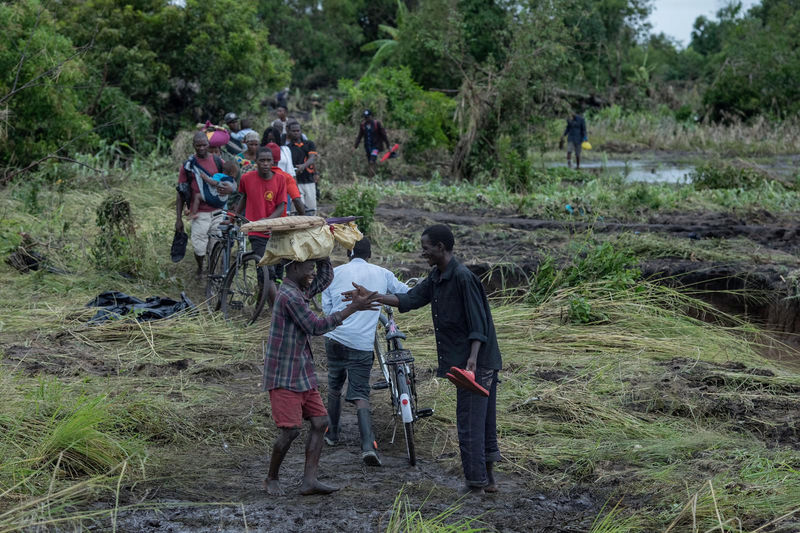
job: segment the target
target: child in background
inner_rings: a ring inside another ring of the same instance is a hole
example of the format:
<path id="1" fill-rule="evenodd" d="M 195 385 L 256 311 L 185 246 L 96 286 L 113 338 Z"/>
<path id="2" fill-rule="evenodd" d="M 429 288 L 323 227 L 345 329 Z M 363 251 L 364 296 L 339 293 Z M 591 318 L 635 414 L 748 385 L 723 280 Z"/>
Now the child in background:
<path id="1" fill-rule="evenodd" d="M 211 193 L 216 195 L 220 201 L 224 203 L 222 209 L 227 209 L 227 205 L 228 195 L 215 194 L 222 182 L 236 183 L 235 179 L 238 175 L 239 171 L 239 167 L 235 161 L 224 161 L 222 165 L 222 171 L 215 174 L 211 177 L 201 174 L 203 180 Z M 201 199 L 201 194 L 193 194 L 192 203 L 189 215 L 191 219 L 196 219 Z"/>

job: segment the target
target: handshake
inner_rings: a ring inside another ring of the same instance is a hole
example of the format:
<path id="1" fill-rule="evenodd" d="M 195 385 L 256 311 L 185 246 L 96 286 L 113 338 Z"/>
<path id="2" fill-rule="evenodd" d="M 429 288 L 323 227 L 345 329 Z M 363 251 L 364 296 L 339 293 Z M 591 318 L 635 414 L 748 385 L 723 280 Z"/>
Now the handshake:
<path id="1" fill-rule="evenodd" d="M 354 289 L 342 293 L 342 301 L 349 302 L 347 309 L 352 308 L 353 312 L 366 310 L 375 311 L 380 309 L 382 295 L 375 291 L 370 291 L 364 287 L 353 282 Z"/>

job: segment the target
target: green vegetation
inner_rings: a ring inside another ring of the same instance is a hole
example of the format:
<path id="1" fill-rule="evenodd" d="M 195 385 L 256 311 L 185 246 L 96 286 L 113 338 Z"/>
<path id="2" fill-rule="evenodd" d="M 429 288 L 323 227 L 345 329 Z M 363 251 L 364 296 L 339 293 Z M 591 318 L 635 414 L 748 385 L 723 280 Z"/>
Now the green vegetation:
<path id="1" fill-rule="evenodd" d="M 637 259 L 630 249 L 616 248 L 611 242 L 606 241 L 601 244 L 592 246 L 589 242 L 577 250 L 574 256 L 574 262 L 562 269 L 557 269 L 553 257 L 546 257 L 541 263 L 528 290 L 527 302 L 536 305 L 541 304 L 561 288 L 574 287 L 593 282 L 602 282 L 610 292 L 630 288 L 641 274 L 636 267 Z M 576 314 L 588 315 L 585 300 L 581 299 L 575 303 L 571 302 L 571 310 L 574 306 Z M 585 323 L 589 320 L 579 320 Z"/>
<path id="2" fill-rule="evenodd" d="M 463 504 L 455 504 L 433 517 L 426 517 L 421 509 L 413 510 L 408 500 L 401 490 L 398 494 L 391 511 L 391 515 L 385 528 L 386 533 L 477 533 L 489 529 L 475 524 L 480 524 L 479 518 L 470 518 L 454 519 L 453 515 L 463 508 Z"/>
<path id="3" fill-rule="evenodd" d="M 206 3 L 189 0 L 183 8 L 166 1 L 150 0 L 124 6 L 111 0 L 96 2 L 69 1 L 54 3 L 25 0 L 0 4 L 0 14 L 9 27 L 0 39 L 0 109 L 0 138 L 9 145 L 0 154 L 0 165 L 10 168 L 27 167 L 43 158 L 63 158 L 87 149 L 97 148 L 101 140 L 124 148 L 125 152 L 147 153 L 164 137 L 171 138 L 181 125 L 208 119 L 219 123 L 225 110 L 235 109 L 241 113 L 255 108 L 256 102 L 270 94 L 268 89 L 289 82 L 290 61 L 286 53 L 271 45 L 255 4 L 223 0 Z"/>
<path id="4" fill-rule="evenodd" d="M 400 128 L 408 131 L 409 139 L 405 146 L 411 159 L 426 149 L 441 147 L 449 147 L 455 134 L 452 119 L 454 103 L 442 94 L 424 91 L 411 77 L 408 68 L 391 69 L 386 67 L 373 74 L 362 77 L 357 86 L 352 80 L 341 80 L 337 89 L 344 95 L 342 99 L 330 103 L 327 109 L 331 122 L 345 124 L 358 123 L 365 109 L 371 109 L 379 119 L 396 128 Z"/>
<path id="5" fill-rule="evenodd" d="M 332 216 L 357 216 L 362 217 L 356 221 L 360 229 L 365 234 L 369 234 L 374 221 L 375 209 L 379 200 L 374 189 L 354 185 L 346 188 L 340 188 L 336 196 L 336 206 Z"/>
<path id="6" fill-rule="evenodd" d="M 663 531 L 674 521 L 676 531 L 696 521 L 704 530 L 737 518 L 749 531 L 791 513 L 800 497 L 797 452 L 779 442 L 776 417 L 797 407 L 798 375 L 760 357 L 759 345 L 770 342 L 754 327 L 685 294 L 637 280 L 636 261 L 665 254 L 698 255 L 711 260 L 739 255 L 746 244 L 732 240 L 711 241 L 707 247 L 693 248 L 690 241 L 627 234 L 614 238 L 599 234 L 567 240 L 561 252 L 544 261 L 523 298 L 493 300 L 493 313 L 505 361 L 498 423 L 506 462 L 501 470 L 547 493 L 582 488 L 609 502 L 592 525 L 594 531 Z M 147 239 L 137 250 L 145 267 L 128 280 L 112 268 L 93 264 L 91 250 L 110 214 L 127 213 L 119 196 L 109 197 L 92 187 L 64 189 L 41 173 L 36 176 L 38 205 L 49 206 L 46 216 L 24 212 L 29 184 L 15 183 L 0 198 L 4 254 L 23 243 L 18 231 L 29 232 L 50 264 L 71 272 L 60 276 L 41 271 L 21 275 L 7 266 L 0 267 L 0 342 L 4 363 L 0 372 L 0 453 L 9 458 L 0 468 L 0 529 L 112 521 L 146 495 L 149 488 L 191 485 L 199 476 L 225 475 L 220 465 L 263 453 L 274 434 L 267 406 L 254 385 L 242 389 L 239 373 L 256 382 L 266 323 L 246 333 L 212 315 L 197 312 L 146 324 L 119 321 L 93 327 L 85 324 L 94 312 L 83 305 L 109 287 L 136 295 L 175 294 L 191 276 L 191 263 L 172 264 L 168 258 L 174 180 L 164 160 L 154 159 L 125 172 L 111 170 L 103 179 L 126 200 L 139 237 Z M 525 195 L 509 193 L 502 184 L 446 184 L 434 179 L 421 185 L 360 183 L 339 189 L 353 208 L 368 199 L 372 209 L 380 195 L 455 206 L 476 200 L 478 194 L 519 204 Z M 419 453 L 457 467 L 456 445 L 449 433 L 455 418 L 453 393 L 442 380 L 423 379 L 419 393 L 438 414 L 418 424 Z M 403 495 L 395 501 L 391 527 L 449 531 L 479 529 L 485 516 L 462 520 L 464 509 L 443 514 L 412 508 Z M 437 359 L 428 310 L 399 316 L 422 376 Z M 411 238 L 392 236 L 375 253 L 417 253 Z M 614 198 L 625 185 L 618 180 L 591 178 L 583 186 Z M 574 187 L 581 175 L 560 170 L 551 177 L 546 193 Z M 87 183 L 96 177 L 84 167 L 75 167 L 72 178 Z M 200 449 L 210 466 L 199 471 L 191 463 Z M 718 192 L 683 186 L 688 198 Z M 376 417 L 388 417 L 385 404 L 377 403 Z M 531 233 L 549 243 L 553 234 Z M 104 502 L 102 513 L 93 509 L 92 502 Z"/>
<path id="7" fill-rule="evenodd" d="M 455 230 L 470 265 L 515 276 L 512 288 L 503 276 L 492 307 L 505 363 L 498 421 L 504 458 L 500 473 L 547 495 L 578 491 L 595 503 L 594 533 L 646 531 L 766 531 L 773 525 L 797 529 L 800 480 L 796 435 L 800 374 L 761 356 L 774 350 L 797 354 L 757 328 L 686 293 L 642 280 L 638 266 L 653 259 L 764 266 L 788 288 L 781 303 L 792 303 L 798 276 L 794 223 L 800 208 L 800 175 L 784 176 L 760 158 L 800 153 L 800 48 L 796 47 L 800 14 L 795 0 L 762 0 L 747 11 L 733 1 L 712 18 L 698 17 L 687 48 L 649 30 L 652 3 L 645 0 L 382 0 L 136 1 L 24 0 L 0 4 L 0 138 L 0 254 L 42 259 L 22 275 L 19 260 L 0 264 L 0 531 L 116 527 L 120 511 L 152 507 L 154 495 L 207 503 L 228 495 L 209 491 L 206 477 L 221 479 L 263 453 L 276 433 L 257 383 L 267 322 L 245 331 L 201 310 L 150 323 L 124 321 L 87 325 L 95 311 L 84 306 L 100 292 L 118 290 L 137 296 L 188 294 L 200 305 L 204 292 L 192 280 L 191 260 L 173 265 L 167 252 L 173 231 L 175 164 L 186 156 L 195 122 L 219 122 L 228 110 L 253 119 L 257 131 L 267 124 L 274 93 L 291 83 L 290 108 L 320 149 L 321 206 L 335 203 L 334 216 L 356 215 L 388 266 L 406 274 L 420 268 L 416 227 L 445 217 L 472 219 Z M 429 313 L 425 309 L 400 317 L 421 378 L 419 394 L 435 405 L 437 415 L 418 424 L 418 452 L 438 467 L 458 469 L 454 397 L 448 382 L 431 377 L 437 359 Z M 546 168 L 565 155 L 555 149 L 569 111 L 585 112 L 595 157 L 606 163 L 620 153 L 626 162 L 640 151 L 676 151 L 695 169 L 684 183 L 631 183 L 626 170 Z M 462 506 L 419 506 L 427 482 L 410 484 L 384 502 L 387 531 L 480 531 L 485 518 Z M 378 178 L 363 179 L 364 153 L 351 147 L 364 108 L 371 108 L 401 146 L 400 158 L 378 166 Z M 695 231 L 649 233 L 650 226 L 669 226 L 678 213 L 710 217 L 720 227 L 772 221 L 780 246 L 762 245 L 771 236 L 699 239 Z M 401 221 L 375 219 L 380 201 L 400 213 Z M 618 232 L 627 223 L 642 230 Z M 487 258 L 474 250 L 492 246 Z M 385 404 L 375 414 L 388 420 Z"/>
<path id="8" fill-rule="evenodd" d="M 387 198 L 399 195 L 413 198 L 417 204 L 429 209 L 457 208 L 465 206 L 480 206 L 493 209 L 506 209 L 534 218 L 565 220 L 577 220 L 589 222 L 609 220 L 636 221 L 646 220 L 648 214 L 653 212 L 686 211 L 724 212 L 732 210 L 751 211 L 765 209 L 772 212 L 800 211 L 800 197 L 795 190 L 786 187 L 776 180 L 762 180 L 753 188 L 705 189 L 684 184 L 652 183 L 646 184 L 625 182 L 623 174 L 609 170 L 598 173 L 576 172 L 550 168 L 534 172 L 537 185 L 529 193 L 516 193 L 502 181 L 486 176 L 474 182 L 447 183 L 436 175 L 427 182 L 413 184 L 398 182 L 381 184 L 381 189 Z M 572 211 L 565 209 L 568 204 L 572 207 Z"/>

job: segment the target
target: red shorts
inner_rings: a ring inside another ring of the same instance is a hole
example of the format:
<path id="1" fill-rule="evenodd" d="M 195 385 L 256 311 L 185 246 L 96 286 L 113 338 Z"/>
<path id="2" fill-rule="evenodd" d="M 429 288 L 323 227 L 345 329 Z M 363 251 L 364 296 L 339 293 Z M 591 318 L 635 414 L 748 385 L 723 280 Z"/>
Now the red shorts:
<path id="1" fill-rule="evenodd" d="M 302 420 L 314 417 L 327 416 L 327 411 L 323 403 L 318 388 L 301 392 L 297 392 L 281 388 L 269 390 L 272 415 L 278 428 L 298 428 L 302 426 Z"/>

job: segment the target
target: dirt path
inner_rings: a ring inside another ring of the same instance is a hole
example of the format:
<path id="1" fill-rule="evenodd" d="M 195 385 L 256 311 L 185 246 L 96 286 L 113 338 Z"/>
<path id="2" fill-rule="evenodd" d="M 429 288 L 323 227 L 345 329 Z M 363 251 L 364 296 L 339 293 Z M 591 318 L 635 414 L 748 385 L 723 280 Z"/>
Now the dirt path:
<path id="1" fill-rule="evenodd" d="M 516 473 L 500 469 L 498 475 L 501 493 L 459 499 L 458 490 L 464 481 L 457 459 L 453 454 L 437 455 L 431 443 L 417 440 L 418 464 L 409 466 L 402 429 L 398 428 L 394 443 L 391 442 L 394 428 L 385 391 L 372 391 L 374 421 L 383 467 L 367 467 L 361 462 L 357 421 L 354 406 L 344 405 L 342 416 L 342 440 L 337 447 L 324 447 L 320 470 L 320 480 L 341 487 L 334 495 L 302 497 L 298 494 L 303 468 L 306 431 L 294 442 L 281 469 L 286 496 L 271 497 L 262 489 L 267 467 L 269 449 L 202 450 L 197 456 L 176 458 L 175 467 L 186 485 L 156 483 L 158 492 L 148 499 L 164 506 L 163 510 L 123 512 L 118 519 L 118 531 L 189 532 L 233 532 L 248 531 L 302 532 L 385 531 L 396 499 L 401 492 L 407 499 L 410 512 L 420 509 L 426 518 L 436 516 L 455 504 L 458 508 L 447 521 L 479 517 L 481 525 L 491 531 L 510 533 L 587 531 L 606 499 L 600 489 L 589 490 L 576 487 L 568 494 L 545 493 L 532 486 Z M 267 401 L 256 392 L 252 373 L 218 381 L 223 385 L 237 391 L 244 401 Z M 319 372 L 322 394 L 326 396 L 326 374 L 323 367 Z M 321 340 L 314 339 L 314 353 L 324 357 Z M 377 368 L 373 368 L 372 382 L 378 379 Z"/>

